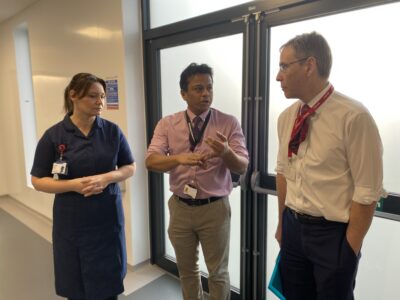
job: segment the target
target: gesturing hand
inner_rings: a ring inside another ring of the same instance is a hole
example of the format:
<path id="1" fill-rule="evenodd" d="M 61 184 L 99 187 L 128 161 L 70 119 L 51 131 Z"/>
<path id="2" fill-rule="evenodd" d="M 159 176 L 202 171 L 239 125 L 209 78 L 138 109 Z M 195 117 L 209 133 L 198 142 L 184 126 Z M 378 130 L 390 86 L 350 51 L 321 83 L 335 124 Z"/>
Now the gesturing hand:
<path id="1" fill-rule="evenodd" d="M 222 156 L 226 154 L 229 150 L 230 148 L 228 142 L 227 137 L 222 134 L 221 132 L 217 131 L 216 133 L 218 139 L 214 139 L 210 137 L 208 137 L 205 141 L 207 144 L 213 151 L 217 156 Z"/>
<path id="2" fill-rule="evenodd" d="M 205 157 L 203 154 L 197 153 L 181 153 L 183 154 L 179 154 L 178 159 L 179 163 L 182 165 L 201 166 L 203 166 L 205 163 Z"/>

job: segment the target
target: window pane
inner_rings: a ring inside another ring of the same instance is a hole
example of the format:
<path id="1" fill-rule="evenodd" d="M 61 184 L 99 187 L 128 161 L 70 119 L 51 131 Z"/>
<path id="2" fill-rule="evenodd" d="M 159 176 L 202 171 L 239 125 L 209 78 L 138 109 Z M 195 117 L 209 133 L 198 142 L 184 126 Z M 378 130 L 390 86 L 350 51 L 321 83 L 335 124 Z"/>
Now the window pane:
<path id="1" fill-rule="evenodd" d="M 27 186 L 32 187 L 31 181 L 30 170 L 33 163 L 35 149 L 37 144 L 36 129 L 35 106 L 33 89 L 32 74 L 30 56 L 29 34 L 27 24 L 23 23 L 14 30 L 14 38 L 18 85 L 22 132 L 24 151 L 26 180 Z"/>
<path id="2" fill-rule="evenodd" d="M 165 25 L 187 19 L 197 16 L 209 13 L 242 4 L 251 1 L 247 0 L 202 0 L 201 2 L 193 0 L 150 0 L 150 27 L 153 28 Z"/>
<path id="3" fill-rule="evenodd" d="M 330 79 L 336 90 L 361 102 L 367 107 L 373 116 L 378 126 L 384 148 L 384 187 L 391 192 L 400 193 L 399 177 L 400 161 L 397 156 L 400 151 L 400 119 L 398 111 L 394 108 L 400 100 L 399 93 L 395 92 L 398 84 L 398 77 L 397 72 L 400 68 L 400 61 L 397 57 L 397 53 L 400 53 L 400 40 L 398 36 L 398 29 L 400 25 L 400 4 L 396 3 L 310 20 L 272 28 L 271 49 L 270 115 L 268 164 L 270 173 L 274 173 L 278 143 L 276 127 L 278 114 L 296 100 L 285 98 L 278 82 L 274 80 L 278 70 L 280 46 L 295 35 L 315 30 L 325 36 L 331 47 L 333 58 L 333 64 Z"/>
<path id="4" fill-rule="evenodd" d="M 243 34 L 229 36 L 205 41 L 161 50 L 160 56 L 161 60 L 162 111 L 164 116 L 186 109 L 186 103 L 180 96 L 179 80 L 181 72 L 192 62 L 201 63 L 205 63 L 212 67 L 214 72 L 214 94 L 213 107 L 235 116 L 240 122 L 241 118 L 242 76 L 242 52 Z M 230 201 L 232 213 L 231 222 L 231 231 L 229 268 L 231 280 L 231 284 L 236 288 L 240 288 L 240 190 L 238 188 L 233 190 L 230 196 Z M 169 213 L 166 208 L 165 214 L 166 254 L 174 258 L 176 257 L 172 246 L 168 238 L 167 230 L 169 222 Z M 168 174 L 165 174 L 164 182 L 165 207 L 168 207 L 167 203 L 171 195 L 168 184 Z M 207 270 L 202 253 L 200 253 L 200 270 L 207 274 Z M 229 49 L 229 51 L 222 51 L 219 49 Z"/>
<path id="5" fill-rule="evenodd" d="M 397 58 L 400 48 L 400 41 L 398 37 L 398 29 L 400 25 L 400 3 L 385 5 L 304 21 L 272 28 L 271 39 L 271 58 L 270 107 L 268 163 L 268 172 L 274 173 L 278 144 L 276 129 L 278 115 L 295 100 L 285 98 L 278 82 L 274 80 L 278 70 L 280 46 L 295 35 L 315 30 L 325 36 L 332 49 L 333 65 L 330 79 L 336 90 L 361 102 L 369 109 L 379 128 L 384 148 L 384 186 L 388 191 L 399 193 L 398 176 L 400 163 L 397 157 L 400 150 L 400 118 L 395 107 L 400 100 L 396 90 L 398 78 L 397 71 L 400 67 L 400 62 Z M 400 292 L 400 286 L 393 281 L 400 267 L 399 251 L 400 243 L 396 242 L 397 232 L 400 228 L 400 222 L 375 218 L 363 245 L 363 255 L 358 273 L 355 295 L 355 299 L 396 299 Z M 277 223 L 277 198 L 269 195 L 268 208 L 268 221 L 267 282 L 269 280 L 278 250 L 274 236 Z M 276 299 L 268 290 L 267 298 Z"/>

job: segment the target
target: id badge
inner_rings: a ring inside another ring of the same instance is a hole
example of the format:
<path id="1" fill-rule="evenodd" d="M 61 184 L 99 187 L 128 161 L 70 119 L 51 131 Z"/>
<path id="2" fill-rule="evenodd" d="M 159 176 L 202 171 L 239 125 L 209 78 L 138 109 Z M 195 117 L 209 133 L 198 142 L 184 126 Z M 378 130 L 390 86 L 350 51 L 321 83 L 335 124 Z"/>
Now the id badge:
<path id="1" fill-rule="evenodd" d="M 66 175 L 68 174 L 68 170 L 67 163 L 64 161 L 57 161 L 53 163 L 52 171 L 52 175 L 53 173 L 55 179 L 58 179 L 58 175 Z"/>
<path id="2" fill-rule="evenodd" d="M 193 187 L 188 184 L 187 183 L 184 187 L 183 193 L 190 196 L 190 197 L 194 199 L 196 198 L 197 190 L 197 189 Z"/>

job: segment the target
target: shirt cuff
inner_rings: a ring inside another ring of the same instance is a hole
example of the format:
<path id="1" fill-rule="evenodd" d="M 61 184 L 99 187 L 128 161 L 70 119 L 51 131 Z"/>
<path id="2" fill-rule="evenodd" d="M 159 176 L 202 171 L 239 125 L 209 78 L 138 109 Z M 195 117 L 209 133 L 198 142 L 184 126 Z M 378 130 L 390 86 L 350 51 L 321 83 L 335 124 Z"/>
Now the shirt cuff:
<path id="1" fill-rule="evenodd" d="M 387 198 L 387 193 L 382 187 L 378 190 L 367 187 L 357 187 L 356 185 L 355 190 L 353 196 L 353 201 L 365 205 L 369 205 L 380 200 L 381 197 Z"/>
<path id="2" fill-rule="evenodd" d="M 277 164 L 275 168 L 275 172 L 278 174 L 284 174 L 284 172 L 285 168 L 283 163 L 277 162 Z"/>

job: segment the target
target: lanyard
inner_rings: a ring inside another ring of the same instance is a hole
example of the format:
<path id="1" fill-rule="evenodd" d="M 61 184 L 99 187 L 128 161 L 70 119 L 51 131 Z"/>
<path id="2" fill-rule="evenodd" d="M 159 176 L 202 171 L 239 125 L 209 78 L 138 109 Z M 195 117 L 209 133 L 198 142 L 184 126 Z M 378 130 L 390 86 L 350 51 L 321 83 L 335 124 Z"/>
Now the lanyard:
<path id="1" fill-rule="evenodd" d="M 66 149 L 66 145 L 64 144 L 59 144 L 57 148 L 60 154 L 59 162 L 60 161 L 64 160 L 63 159 L 63 155 Z"/>
<path id="2" fill-rule="evenodd" d="M 190 132 L 189 139 L 191 146 L 191 150 L 192 152 L 201 139 L 203 135 L 207 125 L 210 119 L 211 113 L 211 108 L 210 110 L 206 117 L 203 125 L 200 131 L 197 141 L 193 133 L 193 126 L 188 115 L 187 111 L 185 111 L 186 120 L 188 125 L 189 131 Z"/>
<path id="3" fill-rule="evenodd" d="M 329 97 L 332 93 L 334 89 L 332 85 L 330 87 L 320 99 L 309 109 L 303 114 L 300 113 L 300 109 L 298 110 L 298 114 L 295 121 L 292 131 L 290 141 L 294 140 L 295 138 L 299 133 L 303 125 L 311 115 L 315 113 L 315 112 Z M 288 150 L 288 157 L 291 158 L 293 153 L 289 145 Z"/>

